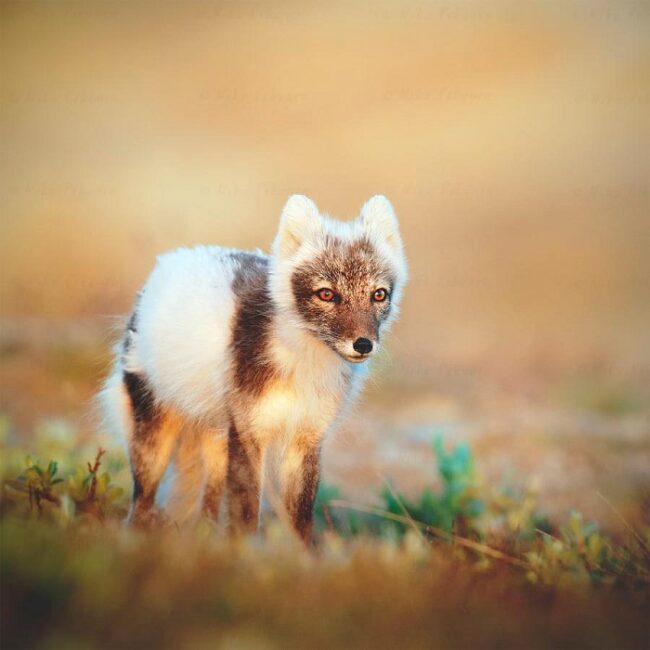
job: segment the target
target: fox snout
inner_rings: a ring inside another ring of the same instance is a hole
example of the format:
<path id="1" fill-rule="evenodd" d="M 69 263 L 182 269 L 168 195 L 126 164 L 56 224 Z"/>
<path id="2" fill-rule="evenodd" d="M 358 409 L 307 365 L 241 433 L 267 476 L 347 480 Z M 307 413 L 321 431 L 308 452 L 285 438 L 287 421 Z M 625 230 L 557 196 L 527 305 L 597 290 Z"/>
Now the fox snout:
<path id="1" fill-rule="evenodd" d="M 365 355 L 369 354 L 373 350 L 373 345 L 372 341 L 367 338 L 359 337 L 354 341 L 353 345 L 353 349 L 360 354 Z"/>
<path id="2" fill-rule="evenodd" d="M 378 340 L 362 336 L 354 339 L 349 339 L 340 346 L 338 350 L 347 360 L 357 364 L 367 360 L 378 348 Z"/>

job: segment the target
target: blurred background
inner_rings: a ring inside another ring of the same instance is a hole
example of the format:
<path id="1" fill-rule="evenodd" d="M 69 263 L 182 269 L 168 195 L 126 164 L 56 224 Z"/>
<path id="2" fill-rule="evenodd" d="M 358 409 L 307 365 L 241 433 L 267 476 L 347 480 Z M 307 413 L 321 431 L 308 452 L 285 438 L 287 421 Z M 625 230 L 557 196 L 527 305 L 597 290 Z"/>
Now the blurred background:
<path id="1" fill-rule="evenodd" d="M 116 315 L 125 314 L 161 251 L 202 243 L 269 249 L 285 197 L 295 192 L 311 195 L 324 213 L 352 219 L 370 194 L 385 193 L 400 217 L 411 273 L 400 320 L 361 405 L 326 451 L 326 479 L 341 485 L 351 498 L 368 500 L 380 477 L 390 476 L 406 493 L 432 480 L 431 436 L 470 441 L 486 479 L 497 483 L 506 475 L 537 481 L 544 506 L 552 515 L 573 505 L 613 526 L 619 521 L 601 495 L 632 519 L 650 507 L 650 119 L 650 5 L 630 0 L 373 2 L 115 2 L 90 0 L 86 2 L 2 2 L 1 79 L 2 166 L 0 199 L 1 409 L 27 441 L 42 420 L 65 418 L 84 436 L 94 436 L 89 404 L 107 369 Z"/>

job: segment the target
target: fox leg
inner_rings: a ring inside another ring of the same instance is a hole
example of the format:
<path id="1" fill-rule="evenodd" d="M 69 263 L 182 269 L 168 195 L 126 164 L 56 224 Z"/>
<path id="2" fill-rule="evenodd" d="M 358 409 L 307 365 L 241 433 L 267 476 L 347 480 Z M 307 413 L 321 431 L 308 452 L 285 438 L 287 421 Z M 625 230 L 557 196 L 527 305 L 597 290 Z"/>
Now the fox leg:
<path id="1" fill-rule="evenodd" d="M 214 520 L 218 518 L 220 505 L 226 485 L 228 466 L 228 451 L 229 445 L 228 436 L 221 430 L 210 428 L 203 433 L 202 446 L 202 454 L 205 470 L 205 483 L 202 508 L 205 514 Z"/>
<path id="2" fill-rule="evenodd" d="M 200 502 L 204 483 L 205 469 L 202 457 L 202 441 L 200 429 L 193 423 L 189 423 L 181 431 L 174 457 L 174 478 L 171 491 L 166 504 L 166 511 L 174 522 L 181 526 L 195 522 L 200 514 Z"/>
<path id="3" fill-rule="evenodd" d="M 173 487 L 166 508 L 173 520 L 180 525 L 196 522 L 202 512 L 209 517 L 216 520 L 218 516 L 221 499 L 224 491 L 226 479 L 228 446 L 226 433 L 224 428 L 219 429 L 212 426 L 207 427 L 193 422 L 181 430 L 174 458 L 175 467 Z"/>
<path id="4" fill-rule="evenodd" d="M 320 445 L 299 439 L 292 442 L 282 462 L 280 479 L 283 493 L 283 502 L 296 531 L 304 543 L 311 544 L 313 532 L 313 507 L 317 491 L 320 474 Z"/>
<path id="5" fill-rule="evenodd" d="M 156 405 L 152 394 L 143 375 L 131 372 L 125 372 L 123 378 L 125 387 L 131 401 L 132 429 L 129 441 L 129 453 L 133 479 L 133 501 L 129 518 L 132 523 L 145 524 L 152 520 L 152 512 L 159 483 L 169 463 L 172 452 L 176 443 L 179 428 L 178 423 L 172 414 L 161 409 Z"/>
<path id="6" fill-rule="evenodd" d="M 234 535 L 255 531 L 258 526 L 261 483 L 262 450 L 259 444 L 249 435 L 243 435 L 233 424 L 230 428 L 228 439 L 228 462 L 227 475 L 229 519 L 231 531 Z"/>

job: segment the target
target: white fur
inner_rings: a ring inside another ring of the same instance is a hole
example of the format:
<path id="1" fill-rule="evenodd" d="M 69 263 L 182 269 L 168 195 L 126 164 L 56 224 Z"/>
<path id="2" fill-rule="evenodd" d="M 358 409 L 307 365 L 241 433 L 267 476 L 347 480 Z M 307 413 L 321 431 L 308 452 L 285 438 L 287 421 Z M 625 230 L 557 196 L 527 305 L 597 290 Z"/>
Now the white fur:
<path id="1" fill-rule="evenodd" d="M 118 350 L 120 346 L 116 346 L 116 353 L 118 357 L 98 396 L 98 412 L 107 431 L 126 440 L 130 438 L 132 431 L 132 422 L 129 398 L 123 383 L 123 365 Z"/>
<path id="2" fill-rule="evenodd" d="M 232 321 L 235 310 L 235 301 L 231 287 L 233 276 L 233 262 L 227 255 L 232 250 L 215 247 L 200 247 L 192 249 L 180 249 L 159 257 L 157 264 L 143 290 L 138 308 L 138 330 L 129 360 L 129 370 L 144 372 L 158 400 L 193 418 L 216 417 L 225 410 L 229 379 Z"/>
<path id="3" fill-rule="evenodd" d="M 272 252 L 277 257 L 287 257 L 293 254 L 301 245 L 304 241 L 316 234 L 319 224 L 319 212 L 314 202 L 306 196 L 300 195 L 292 195 L 288 200 L 281 214 L 278 235 L 275 239 Z"/>

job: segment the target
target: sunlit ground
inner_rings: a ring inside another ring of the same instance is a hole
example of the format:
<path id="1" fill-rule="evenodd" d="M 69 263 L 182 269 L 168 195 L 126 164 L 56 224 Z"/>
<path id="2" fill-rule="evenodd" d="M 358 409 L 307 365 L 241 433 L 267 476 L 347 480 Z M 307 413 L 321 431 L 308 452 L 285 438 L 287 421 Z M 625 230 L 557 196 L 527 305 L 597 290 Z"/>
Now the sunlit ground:
<path id="1" fill-rule="evenodd" d="M 616 383 L 596 370 L 558 382 L 532 374 L 513 383 L 495 379 L 486 368 L 444 373 L 425 390 L 380 374 L 350 421 L 326 448 L 316 555 L 305 552 L 279 520 L 267 515 L 262 535 L 235 546 L 227 542 L 224 525 L 201 521 L 197 528 L 180 530 L 173 524 L 146 534 L 122 526 L 131 487 L 126 457 L 118 441 L 104 434 L 92 415 L 92 398 L 108 358 L 104 331 L 88 325 L 71 330 L 15 332 L 3 342 L 2 478 L 5 482 L 2 504 L 3 586 L 3 624 L 7 647 L 162 647 L 396 647 L 639 647 L 646 641 L 649 582 L 648 470 L 650 453 L 646 383 L 629 379 Z M 49 460 L 58 461 L 52 493 L 58 503 L 30 504 L 26 488 L 30 462 L 45 470 Z M 108 451 L 100 460 L 98 496 L 89 500 L 90 469 L 100 446 Z M 435 438 L 450 457 L 441 465 L 432 448 Z M 453 453 L 469 442 L 470 461 Z"/>

